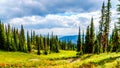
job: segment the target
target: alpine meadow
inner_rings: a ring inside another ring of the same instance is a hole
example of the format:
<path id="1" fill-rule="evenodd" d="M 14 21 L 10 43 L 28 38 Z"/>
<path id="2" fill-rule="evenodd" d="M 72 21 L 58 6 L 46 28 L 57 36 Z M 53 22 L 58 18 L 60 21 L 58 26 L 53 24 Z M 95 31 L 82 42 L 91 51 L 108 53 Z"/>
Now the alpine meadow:
<path id="1" fill-rule="evenodd" d="M 120 68 L 120 0 L 17 0 L 8 0 L 10 1 L 4 0 L 0 0 L 0 68 Z"/>

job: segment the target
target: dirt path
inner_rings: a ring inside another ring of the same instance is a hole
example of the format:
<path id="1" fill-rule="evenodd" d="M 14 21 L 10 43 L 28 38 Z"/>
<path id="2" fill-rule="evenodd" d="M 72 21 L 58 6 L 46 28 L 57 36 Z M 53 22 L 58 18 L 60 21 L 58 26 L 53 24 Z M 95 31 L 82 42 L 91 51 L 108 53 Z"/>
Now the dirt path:
<path id="1" fill-rule="evenodd" d="M 80 60 L 80 58 L 71 58 L 66 60 L 71 63 L 72 63 L 76 62 Z"/>

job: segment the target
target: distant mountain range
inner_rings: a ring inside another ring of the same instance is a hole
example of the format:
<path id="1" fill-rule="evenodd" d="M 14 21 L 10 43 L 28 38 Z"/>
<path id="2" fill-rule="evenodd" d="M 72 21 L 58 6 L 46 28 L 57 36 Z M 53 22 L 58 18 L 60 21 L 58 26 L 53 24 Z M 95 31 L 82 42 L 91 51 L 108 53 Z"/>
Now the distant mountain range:
<path id="1" fill-rule="evenodd" d="M 77 42 L 78 35 L 73 35 L 69 36 L 63 36 L 59 38 L 59 40 L 63 41 L 61 40 L 66 40 L 68 43 L 69 40 L 73 41 L 71 42 L 76 44 Z"/>
<path id="2" fill-rule="evenodd" d="M 71 42 L 77 44 L 78 35 L 71 35 L 69 36 L 59 36 L 59 40 L 62 40 L 60 41 L 65 40 L 66 40 L 67 43 L 69 40 L 73 41 Z M 111 34 L 110 36 L 109 34 L 108 38 L 110 39 Z"/>

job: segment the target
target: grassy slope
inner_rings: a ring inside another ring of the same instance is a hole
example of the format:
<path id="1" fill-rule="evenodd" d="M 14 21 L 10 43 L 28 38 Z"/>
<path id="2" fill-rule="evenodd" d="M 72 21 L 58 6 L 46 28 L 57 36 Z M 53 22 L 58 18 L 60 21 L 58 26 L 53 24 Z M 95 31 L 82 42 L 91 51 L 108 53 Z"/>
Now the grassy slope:
<path id="1" fill-rule="evenodd" d="M 77 67 L 84 68 L 82 67 L 87 68 L 104 68 L 102 67 L 109 68 L 116 68 L 114 67 L 118 68 L 120 64 L 120 53 L 109 53 L 107 54 L 108 53 L 98 54 L 100 55 L 94 54 L 95 55 L 91 54 L 86 54 L 82 56 L 79 56 L 79 58 L 75 58 L 76 56 L 76 52 L 74 51 L 60 51 L 60 53 L 54 53 L 47 55 L 41 55 L 39 56 L 35 54 L 29 54 L 18 52 L 8 52 L 0 51 L 0 67 L 19 67 L 17 66 L 22 67 L 33 67 L 48 68 L 71 68 L 75 67 L 75 68 Z"/>

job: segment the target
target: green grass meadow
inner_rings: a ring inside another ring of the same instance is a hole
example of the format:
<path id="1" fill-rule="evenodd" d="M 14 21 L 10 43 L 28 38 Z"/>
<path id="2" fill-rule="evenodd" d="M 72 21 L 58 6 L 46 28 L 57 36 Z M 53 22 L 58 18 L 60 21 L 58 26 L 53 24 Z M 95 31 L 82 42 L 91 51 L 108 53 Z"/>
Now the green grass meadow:
<path id="1" fill-rule="evenodd" d="M 0 51 L 0 68 L 119 68 L 120 66 L 120 53 L 104 53 L 97 55 L 99 54 L 87 54 L 80 56 L 76 56 L 76 51 L 65 51 L 61 50 L 60 53 L 53 53 L 46 55 L 39 55 L 41 56 L 31 53 L 32 54 L 27 53 L 17 52 L 10 52 Z"/>

